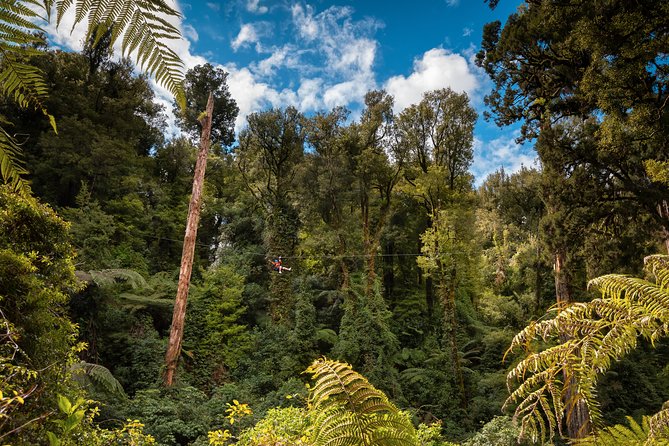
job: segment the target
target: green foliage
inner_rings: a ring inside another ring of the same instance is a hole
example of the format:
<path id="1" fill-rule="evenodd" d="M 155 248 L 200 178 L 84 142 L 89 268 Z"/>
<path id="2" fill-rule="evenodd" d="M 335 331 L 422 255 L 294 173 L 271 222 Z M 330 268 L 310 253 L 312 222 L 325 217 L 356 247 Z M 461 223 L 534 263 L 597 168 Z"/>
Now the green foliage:
<path id="1" fill-rule="evenodd" d="M 648 417 L 644 416 L 641 425 L 634 418 L 627 416 L 628 426 L 618 425 L 608 427 L 597 433 L 597 435 L 588 438 L 584 440 L 573 443 L 579 446 L 603 446 L 616 445 L 643 446 L 649 444 L 661 446 L 669 443 L 666 441 L 655 441 L 647 443 L 650 431 L 650 427 L 648 421 Z"/>
<path id="2" fill-rule="evenodd" d="M 146 432 L 154 437 L 159 444 L 167 446 L 174 446 L 191 442 L 202 436 L 206 436 L 212 423 L 212 414 L 208 412 L 206 404 L 207 396 L 193 387 L 183 387 L 163 390 L 151 389 L 138 391 L 133 399 L 127 402 L 124 412 L 127 417 L 141 420 L 145 427 Z"/>
<path id="3" fill-rule="evenodd" d="M 126 397 L 125 391 L 120 383 L 111 373 L 107 368 L 98 364 L 88 363 L 84 361 L 80 361 L 70 366 L 73 373 L 73 379 L 78 379 L 83 386 L 97 387 L 114 396 Z"/>
<path id="4" fill-rule="evenodd" d="M 306 437 L 310 423 L 308 414 L 304 409 L 292 407 L 270 409 L 262 420 L 261 420 L 253 427 L 242 432 L 238 437 L 238 441 L 234 444 L 238 446 L 270 446 L 286 444 L 297 446 L 310 445 Z"/>
<path id="5" fill-rule="evenodd" d="M 155 76 L 157 81 L 163 85 L 174 95 L 181 106 L 185 106 L 185 96 L 182 83 L 183 79 L 183 64 L 178 55 L 163 41 L 180 39 L 181 35 L 177 27 L 170 22 L 169 18 L 180 18 L 179 12 L 161 1 L 140 2 L 136 0 L 111 1 L 103 0 L 92 2 L 65 0 L 56 0 L 56 24 L 60 25 L 62 18 L 74 5 L 76 10 L 73 27 L 87 19 L 87 40 L 93 37 L 96 42 L 102 38 L 107 28 L 112 28 L 109 44 L 112 47 L 117 40 L 121 40 L 123 56 L 134 55 L 142 69 Z M 46 0 L 44 5 L 48 15 L 54 0 Z"/>
<path id="6" fill-rule="evenodd" d="M 154 438 L 143 433 L 143 425 L 136 420 L 128 420 L 119 427 L 114 429 L 103 429 L 94 424 L 94 419 L 98 412 L 98 408 L 91 406 L 92 401 L 85 401 L 81 398 L 73 403 L 65 396 L 58 395 L 58 408 L 60 413 L 52 422 L 58 432 L 46 431 L 46 438 L 51 446 L 74 446 L 84 444 L 92 446 L 104 446 L 112 444 L 128 444 L 134 446 L 152 446 L 156 445 Z"/>
<path id="7" fill-rule="evenodd" d="M 377 285 L 372 294 L 369 298 L 365 297 L 362 292 L 354 289 L 350 290 L 348 301 L 344 305 L 344 313 L 342 317 L 337 342 L 333 349 L 333 355 L 351 363 L 380 387 L 392 393 L 397 393 L 397 372 L 393 365 L 393 360 L 399 348 L 398 341 L 390 326 L 391 315 Z"/>
<path id="8" fill-rule="evenodd" d="M 179 104 L 174 110 L 179 125 L 194 139 L 199 138 L 201 113 L 205 113 L 206 106 L 210 91 L 213 95 L 214 103 L 211 133 L 212 145 L 230 146 L 234 140 L 234 125 L 239 109 L 230 94 L 227 84 L 228 73 L 207 63 L 203 65 L 198 65 L 187 71 L 185 78 L 185 90 L 186 106 Z"/>
<path id="9" fill-rule="evenodd" d="M 13 193 L 8 186 L 1 186 L 0 191 L 0 292 L 0 312 L 7 337 L 3 340 L 1 378 L 3 382 L 3 409 L 2 430 L 9 435 L 3 441 L 20 439 L 30 444 L 42 418 L 43 407 L 55 407 L 56 393 L 71 391 L 72 384 L 67 380 L 66 366 L 72 359 L 76 327 L 67 317 L 68 294 L 78 288 L 74 274 L 73 251 L 67 237 L 67 225 L 48 207 Z"/>
<path id="10" fill-rule="evenodd" d="M 165 44 L 163 40 L 181 38 L 179 29 L 160 16 L 179 17 L 178 12 L 161 1 L 141 2 L 126 0 L 122 2 L 112 2 L 105 0 L 94 2 L 63 0 L 56 0 L 56 24 L 60 22 L 70 8 L 76 7 L 74 26 L 87 18 L 87 40 L 93 39 L 97 43 L 105 34 L 106 28 L 112 28 L 112 32 L 106 35 L 111 47 L 120 37 L 124 55 L 135 55 L 139 64 L 175 95 L 179 104 L 186 105 L 182 81 L 183 64 L 177 54 Z M 47 85 L 42 71 L 36 66 L 26 63 L 26 59 L 41 52 L 36 47 L 43 43 L 39 34 L 42 30 L 35 22 L 40 19 L 39 8 L 50 18 L 51 8 L 54 4 L 53 0 L 37 1 L 1 0 L 0 5 L 0 22 L 3 32 L 0 42 L 0 92 L 3 97 L 14 100 L 20 108 L 33 108 L 40 111 L 49 118 L 51 127 L 56 131 L 55 117 L 48 113 L 46 105 Z M 30 193 L 28 184 L 20 175 L 26 171 L 18 164 L 19 146 L 15 138 L 4 127 L 9 123 L 0 115 L 0 173 L 13 189 L 24 194 Z"/>
<path id="11" fill-rule="evenodd" d="M 416 432 L 406 415 L 398 410 L 383 393 L 374 388 L 365 378 L 352 370 L 350 365 L 322 359 L 314 362 L 307 370 L 316 382 L 310 392 L 309 402 L 311 410 L 315 412 L 313 437 L 315 445 L 375 445 L 382 446 L 418 444 Z"/>
<path id="12" fill-rule="evenodd" d="M 578 384 L 578 394 L 588 406 L 591 419 L 597 426 L 601 421 L 595 386 L 603 373 L 637 346 L 638 338 L 648 339 L 653 344 L 668 335 L 666 329 L 669 300 L 667 289 L 669 282 L 668 258 L 664 256 L 650 256 L 645 259 L 647 270 L 656 277 L 655 283 L 641 279 L 618 275 L 608 275 L 591 280 L 590 286 L 599 290 L 603 296 L 590 302 L 573 304 L 550 319 L 530 324 L 515 337 L 509 350 L 520 347 L 529 349 L 537 338 L 552 343 L 535 353 L 531 352 L 508 375 L 509 385 L 516 380 L 520 381 L 520 386 L 513 390 L 506 404 L 516 404 L 515 417 L 521 419 L 522 434 L 534 438 L 547 433 L 552 436 L 555 430 L 561 431 L 561 421 L 565 411 L 569 410 L 573 401 L 565 400 L 563 372 L 567 377 L 573 376 Z"/>
<path id="13" fill-rule="evenodd" d="M 476 433 L 473 437 L 462 443 L 462 446 L 528 446 L 532 443 L 526 441 L 518 442 L 520 430 L 508 416 L 496 416 L 489 422 L 484 425 L 480 431 Z"/>
<path id="14" fill-rule="evenodd" d="M 252 348 L 252 337 L 246 326 L 239 322 L 247 309 L 241 305 L 245 279 L 229 265 L 220 265 L 204 273 L 202 285 L 194 288 L 188 310 L 185 328 L 184 349 L 192 356 L 194 381 L 206 386 L 223 383 L 228 377 L 228 370 L 236 368 L 240 360 L 249 354 Z"/>

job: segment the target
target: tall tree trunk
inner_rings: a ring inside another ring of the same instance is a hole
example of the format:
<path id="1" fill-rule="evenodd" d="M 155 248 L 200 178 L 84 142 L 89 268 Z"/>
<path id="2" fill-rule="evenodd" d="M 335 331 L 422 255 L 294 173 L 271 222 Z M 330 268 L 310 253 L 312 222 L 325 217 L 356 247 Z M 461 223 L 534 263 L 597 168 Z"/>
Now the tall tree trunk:
<path id="1" fill-rule="evenodd" d="M 195 168 L 192 192 L 184 240 L 178 287 L 174 308 L 169 340 L 165 359 L 166 367 L 164 378 L 164 385 L 168 387 L 172 386 L 181 350 L 188 294 L 193 262 L 195 245 L 200 214 L 201 198 L 208 153 L 210 146 L 210 138 L 213 110 L 213 93 L 210 91 L 205 115 L 199 119 L 202 127 L 199 151 Z"/>
<path id="2" fill-rule="evenodd" d="M 464 377 L 460 360 L 459 349 L 457 343 L 457 331 L 456 306 L 455 299 L 457 274 L 455 268 L 450 271 L 449 283 L 443 283 L 443 278 L 438 290 L 441 295 L 441 299 L 444 310 L 444 316 L 445 328 L 444 333 L 451 355 L 452 368 L 455 380 L 459 389 L 461 408 L 466 410 L 468 406 L 467 398 L 464 381 Z"/>
<path id="3" fill-rule="evenodd" d="M 342 276 L 341 289 L 347 293 L 350 288 L 350 274 L 348 266 L 345 257 L 347 248 L 346 239 L 346 235 L 341 232 L 338 233 L 339 244 L 338 249 L 338 253 L 340 257 L 340 265 Z"/>
<path id="4" fill-rule="evenodd" d="M 665 222 L 669 222 L 669 201 L 665 200 L 661 200 L 663 201 L 657 206 L 658 212 L 660 216 Z M 669 224 L 665 223 L 662 229 L 662 236 L 664 240 L 665 248 L 669 255 Z"/>
<path id="5" fill-rule="evenodd" d="M 566 364 L 563 372 L 565 389 L 564 404 L 565 402 L 565 422 L 569 439 L 581 439 L 587 437 L 591 432 L 590 416 L 588 407 L 583 399 L 578 392 L 578 386 L 577 377 L 573 372 L 572 364 Z M 570 286 L 570 280 L 567 259 L 566 248 L 561 247 L 556 250 L 554 264 L 556 297 L 558 306 L 558 312 L 564 310 L 572 301 Z M 560 340 L 564 342 L 568 340 L 567 335 L 560 335 Z"/>
<path id="6" fill-rule="evenodd" d="M 536 246 L 536 253 L 535 251 L 536 258 L 534 268 L 535 266 L 535 314 L 539 314 L 541 310 L 541 290 L 542 286 L 541 269 L 541 244 L 537 233 Z"/>
<path id="7" fill-rule="evenodd" d="M 387 301 L 392 297 L 394 289 L 395 278 L 394 271 L 394 242 L 391 240 L 385 244 L 385 247 L 383 261 L 383 273 L 384 295 Z"/>

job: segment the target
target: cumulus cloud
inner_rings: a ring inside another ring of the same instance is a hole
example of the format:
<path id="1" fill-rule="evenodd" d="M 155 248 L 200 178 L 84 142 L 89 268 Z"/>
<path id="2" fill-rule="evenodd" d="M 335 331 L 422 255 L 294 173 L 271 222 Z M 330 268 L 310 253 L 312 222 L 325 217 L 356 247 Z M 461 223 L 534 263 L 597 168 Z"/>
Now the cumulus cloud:
<path id="1" fill-rule="evenodd" d="M 253 24 L 243 24 L 238 34 L 235 39 L 231 42 L 231 46 L 234 51 L 237 51 L 241 47 L 250 44 L 258 42 L 258 35 Z"/>
<path id="2" fill-rule="evenodd" d="M 246 7 L 248 11 L 253 13 L 260 14 L 264 14 L 268 12 L 268 8 L 265 6 L 259 6 L 260 0 L 248 0 Z"/>
<path id="3" fill-rule="evenodd" d="M 303 111 L 313 111 L 318 109 L 321 107 L 322 101 L 320 94 L 322 90 L 322 79 L 303 79 L 301 82 L 297 92 L 298 100 L 298 108 Z"/>
<path id="4" fill-rule="evenodd" d="M 458 54 L 451 53 L 441 48 L 437 48 L 427 51 L 420 59 L 414 60 L 413 72 L 407 77 L 400 75 L 392 77 L 385 82 L 385 89 L 395 97 L 395 111 L 400 111 L 410 105 L 420 101 L 423 93 L 433 90 L 448 87 L 455 91 L 460 92 L 472 93 L 478 86 L 479 82 L 473 68 L 466 58 Z"/>
<path id="5" fill-rule="evenodd" d="M 512 173 L 518 171 L 522 166 L 529 167 L 538 167 L 538 161 L 536 155 L 531 148 L 518 144 L 514 141 L 519 135 L 518 130 L 510 134 L 501 136 L 489 141 L 484 141 L 478 138 L 474 139 L 474 161 L 471 170 L 475 176 L 477 185 L 481 185 L 488 175 L 503 167 L 507 173 Z"/>

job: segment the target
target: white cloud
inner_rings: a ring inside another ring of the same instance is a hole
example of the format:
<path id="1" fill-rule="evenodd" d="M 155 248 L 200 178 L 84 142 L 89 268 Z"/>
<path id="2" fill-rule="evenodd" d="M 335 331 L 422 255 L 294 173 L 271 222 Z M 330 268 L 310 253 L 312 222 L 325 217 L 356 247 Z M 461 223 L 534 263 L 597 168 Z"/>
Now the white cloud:
<path id="1" fill-rule="evenodd" d="M 199 36 L 197 32 L 193 26 L 186 24 L 187 25 L 183 25 L 183 35 L 191 41 L 193 42 L 197 42 L 199 40 Z"/>
<path id="2" fill-rule="evenodd" d="M 208 8 L 214 11 L 220 11 L 221 7 L 220 4 L 211 2 L 207 2 L 206 5 Z"/>
<path id="3" fill-rule="evenodd" d="M 479 185 L 486 179 L 488 175 L 503 167 L 507 174 L 518 171 L 522 166 L 529 167 L 538 167 L 538 163 L 536 155 L 532 150 L 515 142 L 515 139 L 519 136 L 519 132 L 516 131 L 509 135 L 504 135 L 490 141 L 483 141 L 479 138 L 475 138 L 474 143 L 474 160 L 471 170 L 476 178 L 476 184 Z"/>
<path id="4" fill-rule="evenodd" d="M 367 91 L 371 89 L 370 81 L 362 78 L 346 81 L 335 84 L 326 88 L 323 94 L 323 104 L 329 109 L 338 106 L 346 106 L 355 102 L 362 102 Z"/>
<path id="5" fill-rule="evenodd" d="M 300 34 L 300 36 L 310 41 L 317 37 L 319 29 L 318 25 L 313 17 L 313 8 L 308 4 L 306 10 L 299 4 L 294 4 L 291 9 L 293 20 Z"/>
<path id="6" fill-rule="evenodd" d="M 385 82 L 385 89 L 395 97 L 395 110 L 399 111 L 412 104 L 419 102 L 425 92 L 437 89 L 448 87 L 455 91 L 460 92 L 472 93 L 479 86 L 479 81 L 468 61 L 462 55 L 450 53 L 440 48 L 435 48 L 424 53 L 423 57 L 414 61 L 413 72 L 407 77 L 400 75 L 392 77 Z"/>
<path id="7" fill-rule="evenodd" d="M 300 110 L 307 111 L 317 110 L 322 107 L 322 101 L 319 97 L 322 89 L 322 79 L 303 79 L 297 92 L 298 97 L 298 101 L 297 105 Z"/>
<path id="8" fill-rule="evenodd" d="M 459 0 L 446 0 L 446 4 L 451 7 L 454 7 L 459 5 Z"/>
<path id="9" fill-rule="evenodd" d="M 246 8 L 250 12 L 258 14 L 264 14 L 268 12 L 268 8 L 265 6 L 260 6 L 259 4 L 260 0 L 248 0 Z"/>
<path id="10" fill-rule="evenodd" d="M 313 8 L 307 5 L 306 9 L 297 3 L 291 10 L 294 24 L 304 44 L 308 44 L 314 51 L 324 56 L 325 60 L 321 65 L 328 75 L 350 78 L 362 74 L 371 75 L 373 66 L 375 60 L 378 43 L 368 36 L 383 25 L 379 22 L 370 18 L 353 22 L 353 8 L 333 6 L 318 14 L 314 14 Z"/>
<path id="11" fill-rule="evenodd" d="M 468 27 L 464 27 L 466 28 L 463 28 L 463 37 L 467 37 L 471 35 L 473 33 L 473 29 Z"/>
<path id="12" fill-rule="evenodd" d="M 257 33 L 253 24 L 243 24 L 236 38 L 231 42 L 231 46 L 234 51 L 237 51 L 240 47 L 245 46 L 249 44 L 258 42 L 258 37 Z"/>

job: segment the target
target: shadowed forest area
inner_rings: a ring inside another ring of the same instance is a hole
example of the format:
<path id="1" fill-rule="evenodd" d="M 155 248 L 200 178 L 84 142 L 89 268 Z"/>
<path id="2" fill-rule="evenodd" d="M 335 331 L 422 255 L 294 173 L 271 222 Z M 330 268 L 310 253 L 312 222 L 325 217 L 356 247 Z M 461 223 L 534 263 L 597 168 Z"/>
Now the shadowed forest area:
<path id="1" fill-rule="evenodd" d="M 501 169 L 476 184 L 471 171 L 476 113 L 467 95 L 446 88 L 427 92 L 421 101 L 395 114 L 392 96 L 381 90 L 368 92 L 359 118 L 343 107 L 306 115 L 291 107 L 251 113 L 240 133 L 233 130 L 239 110 L 227 87 L 227 72 L 208 64 L 194 67 L 181 79 L 173 67 L 138 64 L 176 93 L 173 111 L 182 136 L 166 139 L 166 117 L 145 74 L 137 74 L 134 65 L 152 42 L 137 43 L 141 56 L 119 57 L 111 49 L 117 35 L 93 24 L 83 53 L 50 49 L 37 29 L 17 38 L 28 2 L 0 1 L 0 165 L 5 183 L 0 192 L 0 443 L 22 445 L 413 445 L 417 446 L 666 444 L 669 439 L 669 193 L 669 65 L 669 1 L 526 1 L 507 21 L 487 24 L 476 62 L 491 78 L 487 117 L 501 126 L 521 125 L 520 140 L 536 149 L 539 165 L 510 173 Z M 204 112 L 209 92 L 213 92 L 210 141 L 183 333 L 173 384 L 165 386 L 166 356 Z"/>

